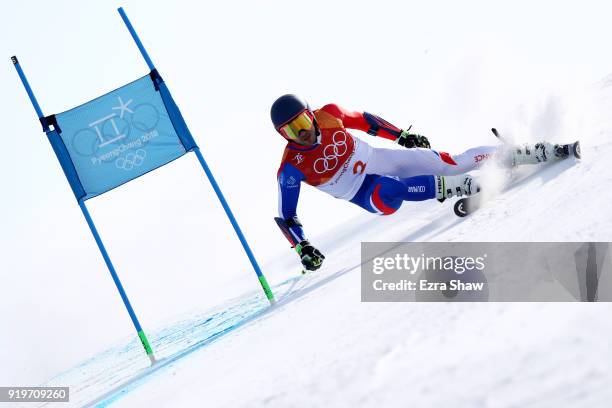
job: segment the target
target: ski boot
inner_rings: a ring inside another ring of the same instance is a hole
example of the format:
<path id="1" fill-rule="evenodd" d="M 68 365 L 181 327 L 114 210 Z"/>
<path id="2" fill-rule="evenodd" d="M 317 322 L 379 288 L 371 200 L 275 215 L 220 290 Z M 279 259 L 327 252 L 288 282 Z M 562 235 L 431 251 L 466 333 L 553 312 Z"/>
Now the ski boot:
<path id="1" fill-rule="evenodd" d="M 461 174 L 463 175 L 451 176 L 435 176 L 435 180 L 436 198 L 441 202 L 448 198 L 455 197 L 470 196 L 479 192 L 480 191 L 480 187 L 476 178 L 468 174 Z"/>
<path id="2" fill-rule="evenodd" d="M 545 162 L 551 162 L 573 157 L 581 159 L 580 141 L 568 144 L 554 144 L 546 142 L 540 142 L 533 145 L 529 144 L 519 145 L 511 145 L 508 140 L 500 135 L 496 128 L 491 128 L 492 133 L 503 143 L 505 147 L 502 151 L 503 164 L 504 163 L 512 167 L 528 164 L 537 164 Z"/>
<path id="3" fill-rule="evenodd" d="M 513 167 L 530 164 L 536 164 L 561 160 L 572 156 L 577 158 L 581 158 L 579 141 L 572 144 L 554 144 L 546 142 L 540 142 L 533 145 L 528 144 L 515 146 L 512 152 L 512 165 Z"/>

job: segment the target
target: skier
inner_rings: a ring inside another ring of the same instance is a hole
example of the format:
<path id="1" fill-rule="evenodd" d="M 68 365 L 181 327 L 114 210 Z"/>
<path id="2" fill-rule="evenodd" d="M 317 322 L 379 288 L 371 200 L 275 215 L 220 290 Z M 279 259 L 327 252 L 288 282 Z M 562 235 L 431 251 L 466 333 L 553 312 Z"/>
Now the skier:
<path id="1" fill-rule="evenodd" d="M 288 94 L 280 97 L 272 104 L 271 117 L 274 127 L 288 142 L 277 174 L 279 190 L 279 217 L 274 219 L 298 254 L 304 267 L 309 270 L 317 270 L 321 265 L 325 256 L 307 240 L 296 213 L 301 181 L 309 184 L 338 198 L 347 200 L 373 213 L 388 215 L 398 210 L 403 201 L 419 201 L 433 199 L 441 201 L 454 196 L 469 196 L 478 192 L 480 188 L 476 179 L 467 173 L 495 156 L 507 161 L 510 165 L 535 164 L 569 156 L 566 145 L 553 145 L 549 143 L 509 147 L 503 146 L 483 146 L 472 148 L 458 155 L 452 155 L 432 149 L 426 137 L 399 128 L 372 113 L 349 111 L 335 104 L 328 104 L 313 112 L 303 99 L 295 95 Z M 351 135 L 346 129 L 358 129 L 371 135 L 388 139 L 408 149 L 389 149 L 372 147 L 362 140 Z"/>

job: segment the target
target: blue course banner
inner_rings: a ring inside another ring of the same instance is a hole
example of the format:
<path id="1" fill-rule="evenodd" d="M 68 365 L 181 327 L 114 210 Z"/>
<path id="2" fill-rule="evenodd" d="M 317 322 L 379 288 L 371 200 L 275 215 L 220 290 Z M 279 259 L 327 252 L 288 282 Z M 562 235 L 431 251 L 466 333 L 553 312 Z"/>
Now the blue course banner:
<path id="1" fill-rule="evenodd" d="M 95 197 L 161 166 L 185 154 L 186 150 L 177 133 L 160 94 L 156 89 L 152 79 L 148 75 L 133 82 L 66 112 L 55 115 L 56 127 L 85 193 L 84 199 Z"/>

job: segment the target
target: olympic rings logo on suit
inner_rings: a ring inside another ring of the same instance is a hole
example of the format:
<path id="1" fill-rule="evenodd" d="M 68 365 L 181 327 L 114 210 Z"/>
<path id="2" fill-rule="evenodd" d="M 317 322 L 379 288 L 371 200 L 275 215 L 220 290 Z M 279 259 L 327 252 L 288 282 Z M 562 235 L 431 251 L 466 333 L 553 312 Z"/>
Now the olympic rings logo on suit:
<path id="1" fill-rule="evenodd" d="M 323 156 L 314 161 L 313 170 L 318 174 L 322 174 L 328 171 L 334 170 L 338 166 L 339 162 L 338 158 L 344 156 L 348 150 L 347 142 L 348 138 L 346 133 L 340 129 L 332 135 L 332 140 L 333 144 L 329 144 L 323 148 Z"/>
<path id="2" fill-rule="evenodd" d="M 146 151 L 142 149 L 138 149 L 135 153 L 128 153 L 123 157 L 118 158 L 115 162 L 116 167 L 127 171 L 131 170 L 135 167 L 138 167 L 143 164 L 144 160 L 146 156 Z"/>

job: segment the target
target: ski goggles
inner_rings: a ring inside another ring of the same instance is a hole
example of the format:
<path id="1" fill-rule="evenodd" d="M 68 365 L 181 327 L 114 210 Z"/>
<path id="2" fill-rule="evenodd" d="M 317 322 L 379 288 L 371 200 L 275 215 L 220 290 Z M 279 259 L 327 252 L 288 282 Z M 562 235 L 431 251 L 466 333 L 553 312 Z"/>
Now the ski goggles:
<path id="1" fill-rule="evenodd" d="M 304 110 L 303 112 L 286 124 L 279 128 L 279 132 L 286 138 L 290 140 L 297 140 L 299 137 L 299 132 L 302 130 L 309 130 L 313 128 L 314 124 L 314 118 L 312 113 L 308 110 Z"/>

